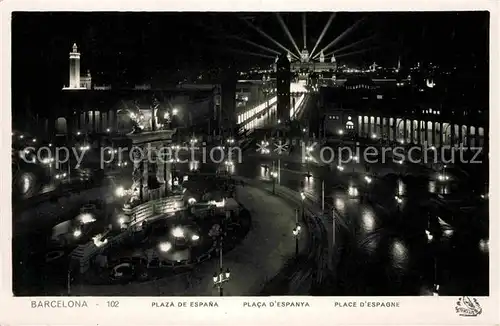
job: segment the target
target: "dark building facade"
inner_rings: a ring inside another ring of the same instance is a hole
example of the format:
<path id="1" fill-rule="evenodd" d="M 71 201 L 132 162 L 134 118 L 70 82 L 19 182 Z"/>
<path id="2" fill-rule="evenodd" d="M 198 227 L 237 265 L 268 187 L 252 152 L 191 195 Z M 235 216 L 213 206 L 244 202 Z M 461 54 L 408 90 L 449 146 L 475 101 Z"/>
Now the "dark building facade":
<path id="1" fill-rule="evenodd" d="M 291 78 L 290 67 L 290 63 L 285 53 L 278 60 L 276 64 L 276 78 L 277 100 L 277 117 L 282 121 L 286 121 L 290 119 L 290 84 Z"/>
<path id="2" fill-rule="evenodd" d="M 236 125 L 236 92 L 237 76 L 236 72 L 234 68 L 227 70 L 221 83 L 221 108 L 222 112 L 219 123 L 225 127 L 230 129 L 232 134 L 234 129 Z"/>

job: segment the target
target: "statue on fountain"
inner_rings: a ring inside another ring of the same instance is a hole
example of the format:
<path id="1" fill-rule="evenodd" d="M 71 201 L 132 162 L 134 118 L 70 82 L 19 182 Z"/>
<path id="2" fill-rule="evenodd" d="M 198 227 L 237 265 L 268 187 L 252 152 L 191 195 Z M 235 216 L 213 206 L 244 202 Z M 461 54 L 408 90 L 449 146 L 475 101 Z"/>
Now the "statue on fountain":
<path id="1" fill-rule="evenodd" d="M 134 134 L 141 133 L 143 130 L 138 124 L 136 121 L 133 121 L 132 132 L 130 133 Z"/>

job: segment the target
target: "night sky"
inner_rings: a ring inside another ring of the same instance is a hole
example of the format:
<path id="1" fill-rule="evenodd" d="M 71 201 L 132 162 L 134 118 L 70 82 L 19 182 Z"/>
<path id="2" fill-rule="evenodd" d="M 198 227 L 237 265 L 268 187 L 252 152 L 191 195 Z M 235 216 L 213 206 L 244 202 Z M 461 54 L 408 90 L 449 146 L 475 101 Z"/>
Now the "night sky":
<path id="1" fill-rule="evenodd" d="M 256 52 L 267 55 L 272 54 L 231 37 L 235 35 L 279 51 L 277 46 L 246 25 L 242 19 L 247 19 L 290 49 L 294 49 L 280 25 L 274 13 L 14 13 L 12 23 L 13 87 L 36 88 L 40 91 L 59 90 L 68 78 L 68 54 L 73 43 L 77 43 L 82 54 L 81 66 L 82 74 L 88 69 L 92 72 L 94 82 L 101 84 L 119 81 L 142 82 L 152 78 L 176 79 L 178 74 L 234 64 L 242 69 L 258 64 L 270 64 L 272 59 L 246 55 L 234 51 Z M 480 73 L 488 73 L 477 69 L 487 67 L 488 53 L 489 12 L 363 13 L 345 13 L 339 12 L 335 17 L 320 45 L 324 46 L 361 18 L 365 18 L 359 26 L 335 47 L 339 48 L 370 36 L 375 36 L 371 40 L 346 51 L 372 48 L 367 51 L 338 60 L 351 64 L 368 64 L 374 61 L 383 65 L 395 66 L 399 55 L 403 64 L 412 65 L 417 61 L 431 62 L 444 66 L 458 66 L 462 69 L 475 69 Z M 308 49 L 311 51 L 330 14 L 325 12 L 307 14 Z M 301 13 L 281 13 L 299 48 L 303 46 Z"/>

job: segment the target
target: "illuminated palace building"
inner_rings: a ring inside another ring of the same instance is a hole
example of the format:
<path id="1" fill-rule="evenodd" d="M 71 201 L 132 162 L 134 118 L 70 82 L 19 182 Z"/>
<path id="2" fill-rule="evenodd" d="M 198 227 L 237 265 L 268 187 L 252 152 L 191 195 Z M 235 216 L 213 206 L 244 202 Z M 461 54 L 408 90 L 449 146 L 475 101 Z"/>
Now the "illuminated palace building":
<path id="1" fill-rule="evenodd" d="M 327 82 L 329 79 L 333 80 L 336 78 L 334 74 L 337 68 L 337 63 L 334 55 L 332 54 L 329 60 L 325 60 L 325 56 L 323 52 L 320 52 L 319 56 L 311 57 L 308 50 L 304 48 L 301 52 L 300 58 L 298 58 L 290 53 L 288 53 L 286 57 L 289 62 L 290 70 L 293 81 L 297 82 L 301 81 L 312 88 L 318 86 L 318 80 L 320 85 Z M 278 72 L 278 65 L 279 57 L 277 57 L 276 62 L 273 69 Z"/>
<path id="2" fill-rule="evenodd" d="M 313 91 L 317 91 L 319 87 L 331 84 L 330 82 L 335 80 L 335 72 L 337 64 L 333 53 L 330 61 L 326 62 L 323 52 L 320 53 L 318 59 L 311 57 L 307 49 L 303 49 L 301 53 L 300 57 L 293 55 L 290 52 L 277 57 L 273 66 L 276 79 L 277 105 L 277 115 L 279 121 L 287 121 L 294 117 L 294 109 L 297 105 L 297 101 L 301 99 L 300 95 Z"/>

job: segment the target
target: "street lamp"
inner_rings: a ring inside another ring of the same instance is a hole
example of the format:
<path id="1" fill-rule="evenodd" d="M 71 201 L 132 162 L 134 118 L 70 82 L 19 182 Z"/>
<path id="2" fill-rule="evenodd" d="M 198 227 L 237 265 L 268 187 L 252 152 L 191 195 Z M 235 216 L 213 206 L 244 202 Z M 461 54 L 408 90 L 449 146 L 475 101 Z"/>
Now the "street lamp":
<path id="1" fill-rule="evenodd" d="M 228 175 L 234 173 L 234 165 L 233 161 L 229 160 L 226 160 L 224 163 L 225 171 Z"/>
<path id="2" fill-rule="evenodd" d="M 73 235 L 75 238 L 79 238 L 80 237 L 82 233 L 80 229 L 77 229 L 73 231 Z"/>
<path id="3" fill-rule="evenodd" d="M 431 242 L 433 238 L 433 236 L 429 230 L 425 230 L 425 231 L 427 238 L 428 242 Z"/>
<path id="4" fill-rule="evenodd" d="M 403 201 L 403 199 L 398 195 L 396 195 L 395 198 L 397 206 L 398 211 L 401 211 L 401 207 L 400 207 Z"/>
<path id="5" fill-rule="evenodd" d="M 370 184 L 372 182 L 372 178 L 368 176 L 365 176 L 364 178 L 366 182 L 366 183 Z"/>
<path id="6" fill-rule="evenodd" d="M 229 281 L 230 279 L 230 270 L 228 269 L 227 268 L 224 272 L 221 266 L 219 273 L 214 273 L 213 280 L 214 286 L 217 286 L 219 290 L 219 295 L 222 296 L 223 296 L 223 285 L 224 283 Z"/>
<path id="7" fill-rule="evenodd" d="M 292 231 L 293 235 L 295 238 L 295 253 L 296 257 L 298 257 L 299 249 L 299 236 L 301 231 L 301 227 L 298 220 L 298 210 L 295 210 L 295 227 Z M 302 200 L 302 204 L 305 196 L 303 196 L 303 193 L 301 193 Z M 304 214 L 304 206 L 302 205 L 302 214 Z M 303 218 L 305 217 L 303 216 L 302 216 Z"/>
<path id="8" fill-rule="evenodd" d="M 301 229 L 301 227 L 298 222 L 292 231 L 292 232 L 295 238 L 295 253 L 296 257 L 298 257 L 299 251 L 299 237 Z"/>
<path id="9" fill-rule="evenodd" d="M 273 171 L 272 170 L 271 175 L 273 182 L 273 194 L 275 194 L 275 190 L 276 180 L 278 176 L 278 173 L 275 171 Z"/>
<path id="10" fill-rule="evenodd" d="M 353 186 L 349 186 L 348 191 L 348 195 L 351 197 L 356 197 L 358 196 L 358 192 L 357 188 Z"/>
<path id="11" fill-rule="evenodd" d="M 220 235 L 219 243 L 220 247 L 219 248 L 219 272 L 214 273 L 213 279 L 214 287 L 218 287 L 220 296 L 223 296 L 223 284 L 229 281 L 231 275 L 230 274 L 230 270 L 227 268 L 225 272 L 223 270 L 223 244 L 222 246 L 223 241 L 223 237 L 221 236 Z"/>
<path id="12" fill-rule="evenodd" d="M 434 296 L 439 296 L 439 288 L 440 288 L 439 284 L 434 284 L 432 294 Z"/>
<path id="13" fill-rule="evenodd" d="M 198 236 L 200 235 L 194 234 L 191 236 L 191 240 L 194 241 L 198 241 L 200 237 Z"/>

